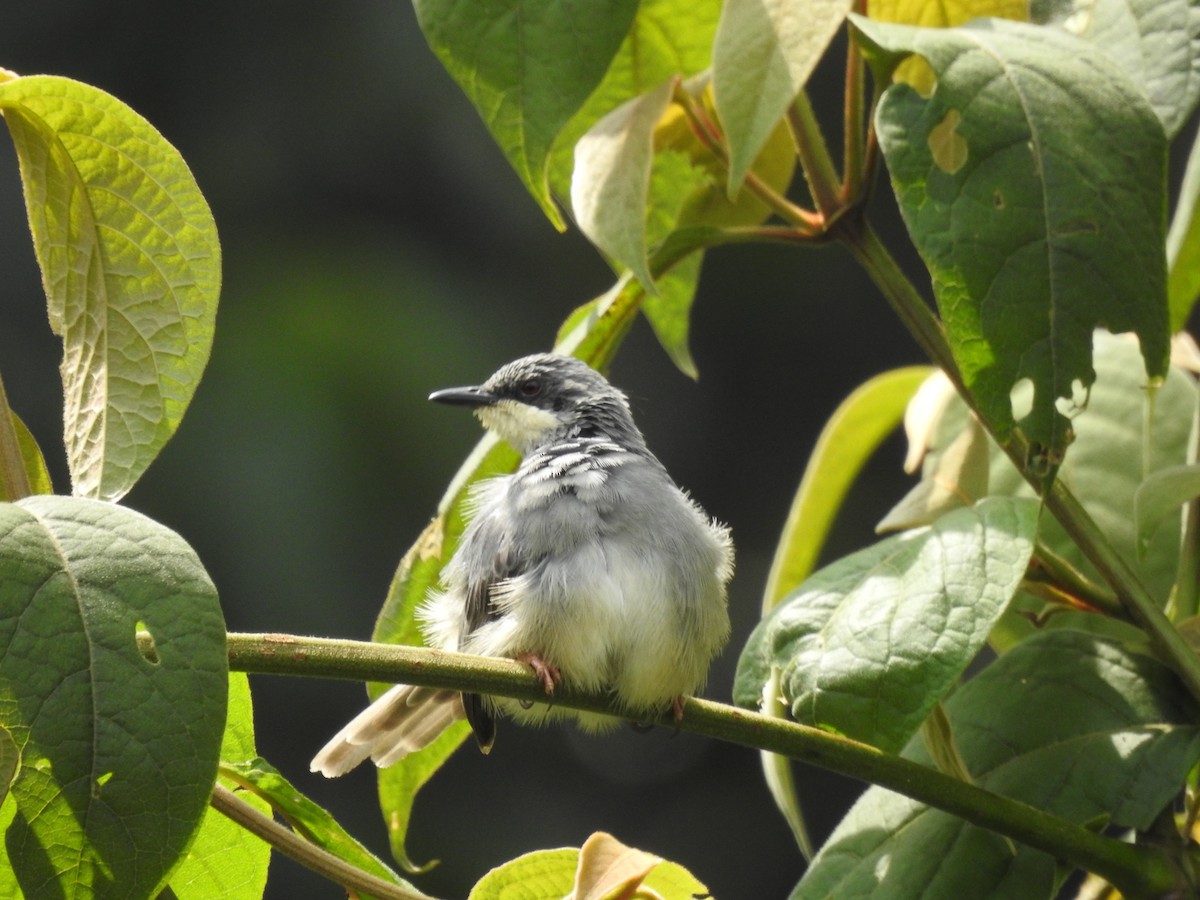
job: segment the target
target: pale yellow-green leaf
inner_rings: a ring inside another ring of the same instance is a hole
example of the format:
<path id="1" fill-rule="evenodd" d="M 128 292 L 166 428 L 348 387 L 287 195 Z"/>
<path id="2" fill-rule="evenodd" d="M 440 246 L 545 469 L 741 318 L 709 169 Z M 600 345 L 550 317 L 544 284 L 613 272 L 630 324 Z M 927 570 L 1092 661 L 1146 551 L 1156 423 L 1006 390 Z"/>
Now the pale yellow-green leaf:
<path id="1" fill-rule="evenodd" d="M 653 159 L 653 134 L 669 103 L 674 87 L 672 79 L 622 105 L 595 124 L 577 143 L 571 189 L 572 206 L 580 229 L 600 249 L 631 270 L 647 290 L 653 292 L 653 280 L 648 267 L 645 212 Z"/>
<path id="2" fill-rule="evenodd" d="M 469 894 L 468 900 L 507 900 L 518 897 L 522 900 L 563 900 L 572 891 L 579 852 L 575 847 L 531 852 L 494 868 L 480 879 Z"/>
<path id="3" fill-rule="evenodd" d="M 985 17 L 1002 18 L 1020 21 L 1029 21 L 1029 0 L 953 0 L 931 3 L 926 0 L 870 0 L 867 11 L 870 18 L 880 21 L 923 26 L 933 28 L 948 28 L 963 24 L 973 19 Z M 901 63 L 894 72 L 894 80 L 908 83 L 927 96 L 937 78 L 925 61 L 919 58 L 912 58 Z"/>
<path id="4" fill-rule="evenodd" d="M 817 65 L 853 5 L 852 0 L 727 0 L 722 10 L 713 49 L 713 76 L 715 100 L 730 149 L 728 193 L 735 197 L 750 166 Z"/>
<path id="5" fill-rule="evenodd" d="M 928 367 L 907 367 L 886 372 L 864 383 L 842 402 L 824 427 L 813 450 L 787 519 L 775 556 L 764 597 L 764 613 L 769 612 L 779 600 L 804 580 L 812 571 L 828 531 L 855 476 L 881 442 L 900 422 L 909 399 L 933 370 Z"/>
<path id="6" fill-rule="evenodd" d="M 23 422 L 16 414 L 12 412 L 11 417 L 17 443 L 26 477 L 31 494 L 53 494 L 53 488 L 43 455 L 35 439 Z M 2 486 L 0 486 L 0 500 L 11 501 L 21 498 L 14 496 L 6 496 Z"/>
<path id="7" fill-rule="evenodd" d="M 967 425 L 949 446 L 931 462 L 920 481 L 890 510 L 876 527 L 878 533 L 901 530 L 930 524 L 942 515 L 954 509 L 970 505 L 987 495 L 990 464 L 990 446 L 986 433 L 976 419 L 969 418 Z"/>
<path id="8" fill-rule="evenodd" d="M 64 434 L 74 494 L 116 501 L 127 492 L 175 431 L 196 388 L 209 355 L 220 283 L 220 252 L 212 215 L 182 157 L 155 129 L 129 107 L 95 87 L 55 76 L 30 76 L 0 82 L 0 106 L 17 150 L 35 252 L 41 267 L 52 329 L 63 339 Z"/>

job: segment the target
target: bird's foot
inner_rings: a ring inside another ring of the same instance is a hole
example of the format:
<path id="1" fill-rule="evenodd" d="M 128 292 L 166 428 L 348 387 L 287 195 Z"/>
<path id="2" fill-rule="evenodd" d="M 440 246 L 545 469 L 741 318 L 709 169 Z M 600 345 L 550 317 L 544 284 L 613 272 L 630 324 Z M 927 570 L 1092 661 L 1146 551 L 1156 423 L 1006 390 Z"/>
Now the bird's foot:
<path id="1" fill-rule="evenodd" d="M 677 695 L 672 701 L 671 706 L 672 717 L 677 729 L 683 717 L 683 707 L 685 700 L 684 695 Z"/>
<path id="2" fill-rule="evenodd" d="M 558 668 L 548 663 L 536 653 L 528 652 L 516 655 L 517 660 L 526 664 L 531 668 L 536 678 L 541 684 L 547 696 L 552 697 L 557 686 L 561 681 L 561 675 Z"/>

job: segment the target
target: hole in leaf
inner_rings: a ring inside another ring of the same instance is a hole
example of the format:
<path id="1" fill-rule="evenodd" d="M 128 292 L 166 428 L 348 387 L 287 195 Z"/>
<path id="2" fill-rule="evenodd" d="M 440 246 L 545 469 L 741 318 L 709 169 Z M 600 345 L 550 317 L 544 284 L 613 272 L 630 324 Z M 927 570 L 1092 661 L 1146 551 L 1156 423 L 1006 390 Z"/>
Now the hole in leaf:
<path id="1" fill-rule="evenodd" d="M 109 771 L 97 777 L 92 787 L 92 795 L 94 799 L 98 799 L 104 786 L 113 776 L 113 772 Z"/>
<path id="2" fill-rule="evenodd" d="M 1088 404 L 1090 393 L 1090 389 L 1084 386 L 1080 379 L 1075 379 L 1071 384 L 1072 393 L 1071 397 L 1062 397 L 1056 398 L 1055 405 L 1057 411 L 1066 418 L 1072 419 L 1085 410 Z"/>
<path id="3" fill-rule="evenodd" d="M 1015 383 L 1010 391 L 1010 402 L 1014 421 L 1022 421 L 1032 410 L 1034 398 L 1034 386 L 1031 378 L 1022 378 Z"/>
<path id="4" fill-rule="evenodd" d="M 161 662 L 153 635 L 147 628 L 144 622 L 139 620 L 135 627 L 135 637 L 139 653 L 146 660 L 152 664 L 157 665 Z"/>

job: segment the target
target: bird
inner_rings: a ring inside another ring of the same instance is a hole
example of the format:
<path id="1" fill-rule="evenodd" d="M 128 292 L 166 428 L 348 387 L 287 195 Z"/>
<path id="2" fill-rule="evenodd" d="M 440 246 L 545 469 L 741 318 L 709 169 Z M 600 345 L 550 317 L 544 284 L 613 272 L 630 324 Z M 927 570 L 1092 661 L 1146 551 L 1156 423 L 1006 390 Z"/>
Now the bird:
<path id="1" fill-rule="evenodd" d="M 733 545 L 728 527 L 711 519 L 672 479 L 635 424 L 626 396 L 582 360 L 566 355 L 539 353 L 505 364 L 481 385 L 435 391 L 429 400 L 471 408 L 484 427 L 512 446 L 523 457 L 515 473 L 478 481 L 468 498 L 469 521 L 457 547 L 416 615 L 426 646 L 525 662 L 548 697 L 534 704 L 422 686 L 395 685 L 354 718 L 313 759 L 310 770 L 335 778 L 370 758 L 382 769 L 429 744 L 451 724 L 466 717 L 484 754 L 493 747 L 497 712 L 523 723 L 539 724 L 570 716 L 586 731 L 604 731 L 620 720 L 602 714 L 561 708 L 551 702 L 559 684 L 591 692 L 607 692 L 622 717 L 643 722 L 671 711 L 678 722 L 682 715 L 682 698 L 702 688 L 711 662 L 728 640 L 727 585 L 733 572 Z"/>

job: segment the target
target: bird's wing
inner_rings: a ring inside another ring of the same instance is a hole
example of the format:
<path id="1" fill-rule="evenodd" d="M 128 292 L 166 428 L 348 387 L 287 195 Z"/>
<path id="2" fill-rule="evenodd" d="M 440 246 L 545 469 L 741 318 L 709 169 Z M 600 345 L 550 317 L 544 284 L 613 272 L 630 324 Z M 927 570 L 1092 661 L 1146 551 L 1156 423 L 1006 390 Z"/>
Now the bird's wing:
<path id="1" fill-rule="evenodd" d="M 463 640 L 469 634 L 498 617 L 499 613 L 493 602 L 493 589 L 497 585 L 528 570 L 529 561 L 521 559 L 514 546 L 513 536 L 499 524 L 507 519 L 481 510 L 468 534 L 464 536 L 464 545 L 460 551 L 479 564 L 465 566 L 466 580 L 464 595 Z M 490 750 L 495 738 L 496 728 L 494 717 L 479 694 L 464 694 L 462 698 L 464 712 L 481 750 L 486 753 Z"/>

